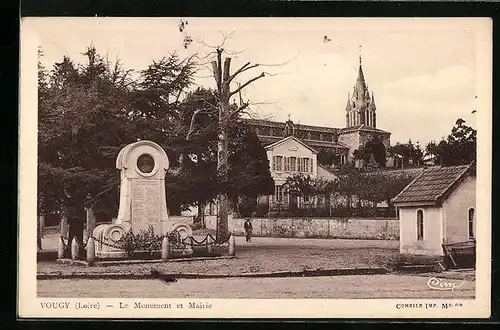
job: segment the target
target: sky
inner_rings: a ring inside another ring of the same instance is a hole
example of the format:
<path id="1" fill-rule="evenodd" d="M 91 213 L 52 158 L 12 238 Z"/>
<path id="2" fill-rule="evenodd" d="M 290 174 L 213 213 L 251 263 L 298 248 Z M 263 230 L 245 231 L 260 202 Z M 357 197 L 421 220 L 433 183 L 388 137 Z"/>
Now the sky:
<path id="1" fill-rule="evenodd" d="M 181 18 L 189 23 L 184 31 L 194 40 L 186 50 L 183 46 L 183 34 L 179 30 L 180 18 L 31 18 L 30 25 L 36 28 L 38 42 L 44 51 L 43 64 L 49 68 L 66 54 L 77 63 L 85 60 L 81 53 L 92 43 L 101 55 L 107 55 L 110 60 L 121 59 L 126 69 L 143 70 L 153 61 L 176 51 L 182 59 L 197 53 L 200 58 L 210 53 L 226 38 L 224 48 L 232 58 L 232 72 L 246 62 L 257 63 L 261 65 L 237 77 L 236 82 L 242 83 L 264 71 L 269 74 L 242 90 L 242 98 L 250 100 L 252 112 L 257 117 L 281 121 L 287 120 L 288 116 L 296 123 L 335 127 L 345 127 L 345 107 L 348 95 L 356 81 L 360 55 L 367 86 L 374 93 L 377 107 L 377 127 L 392 133 L 391 143 L 406 142 L 410 139 L 423 145 L 448 135 L 457 118 L 462 118 L 471 126 L 476 127 L 476 115 L 471 113 L 473 109 L 480 111 L 478 101 L 491 97 L 488 91 L 477 87 L 487 78 L 481 75 L 479 54 L 488 21 L 477 19 L 400 19 L 294 18 Z M 215 83 L 208 65 L 202 66 L 196 76 L 196 85 L 215 88 Z"/>

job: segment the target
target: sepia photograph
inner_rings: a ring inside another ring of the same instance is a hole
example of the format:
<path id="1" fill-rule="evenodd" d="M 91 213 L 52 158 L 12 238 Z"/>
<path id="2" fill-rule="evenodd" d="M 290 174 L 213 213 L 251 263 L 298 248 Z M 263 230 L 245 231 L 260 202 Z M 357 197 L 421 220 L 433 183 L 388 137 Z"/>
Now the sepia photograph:
<path id="1" fill-rule="evenodd" d="M 491 122 L 492 22 L 486 18 L 214 18 L 206 17 L 116 18 L 88 17 L 28 17 L 21 20 L 19 195 L 18 309 L 21 317 L 205 318 L 210 317 L 287 317 L 482 318 L 490 316 L 491 270 Z"/>

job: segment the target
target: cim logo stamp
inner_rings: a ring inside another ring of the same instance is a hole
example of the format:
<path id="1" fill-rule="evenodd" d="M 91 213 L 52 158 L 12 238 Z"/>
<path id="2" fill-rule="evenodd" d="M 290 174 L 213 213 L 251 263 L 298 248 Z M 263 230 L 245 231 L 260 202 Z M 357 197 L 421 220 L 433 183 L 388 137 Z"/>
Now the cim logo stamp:
<path id="1" fill-rule="evenodd" d="M 463 282 L 457 284 L 456 282 L 443 279 L 439 279 L 434 277 L 432 277 L 427 281 L 427 285 L 430 289 L 444 291 L 453 291 L 458 288 L 462 287 L 465 283 L 465 281 L 461 281 Z"/>

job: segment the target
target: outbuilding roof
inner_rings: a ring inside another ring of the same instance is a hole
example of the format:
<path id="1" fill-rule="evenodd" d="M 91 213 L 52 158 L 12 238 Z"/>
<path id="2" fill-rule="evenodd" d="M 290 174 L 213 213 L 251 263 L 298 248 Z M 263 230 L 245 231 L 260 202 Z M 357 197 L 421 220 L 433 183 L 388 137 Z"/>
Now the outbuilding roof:
<path id="1" fill-rule="evenodd" d="M 421 205 L 423 204 L 430 205 L 434 205 L 441 204 L 449 195 L 471 172 L 471 165 L 462 165 L 458 166 L 438 167 L 431 167 L 426 169 L 401 191 L 397 196 L 392 199 L 392 203 L 402 205 L 406 203 Z"/>

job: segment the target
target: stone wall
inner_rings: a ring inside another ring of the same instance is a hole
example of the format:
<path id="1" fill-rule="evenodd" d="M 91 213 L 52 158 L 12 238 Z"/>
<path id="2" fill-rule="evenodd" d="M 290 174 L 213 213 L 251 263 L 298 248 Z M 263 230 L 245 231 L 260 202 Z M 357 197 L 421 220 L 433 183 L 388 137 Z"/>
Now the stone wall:
<path id="1" fill-rule="evenodd" d="M 357 239 L 399 239 L 399 220 L 392 218 L 384 218 L 370 219 L 352 218 L 348 219 L 342 218 L 288 218 L 280 219 L 258 218 L 252 218 L 253 236 L 262 237 L 286 237 L 309 238 L 334 238 Z M 229 231 L 233 234 L 239 236 L 244 234 L 244 229 L 243 225 L 246 219 L 229 218 Z M 206 223 L 208 229 L 216 229 L 216 216 L 206 216 Z"/>

